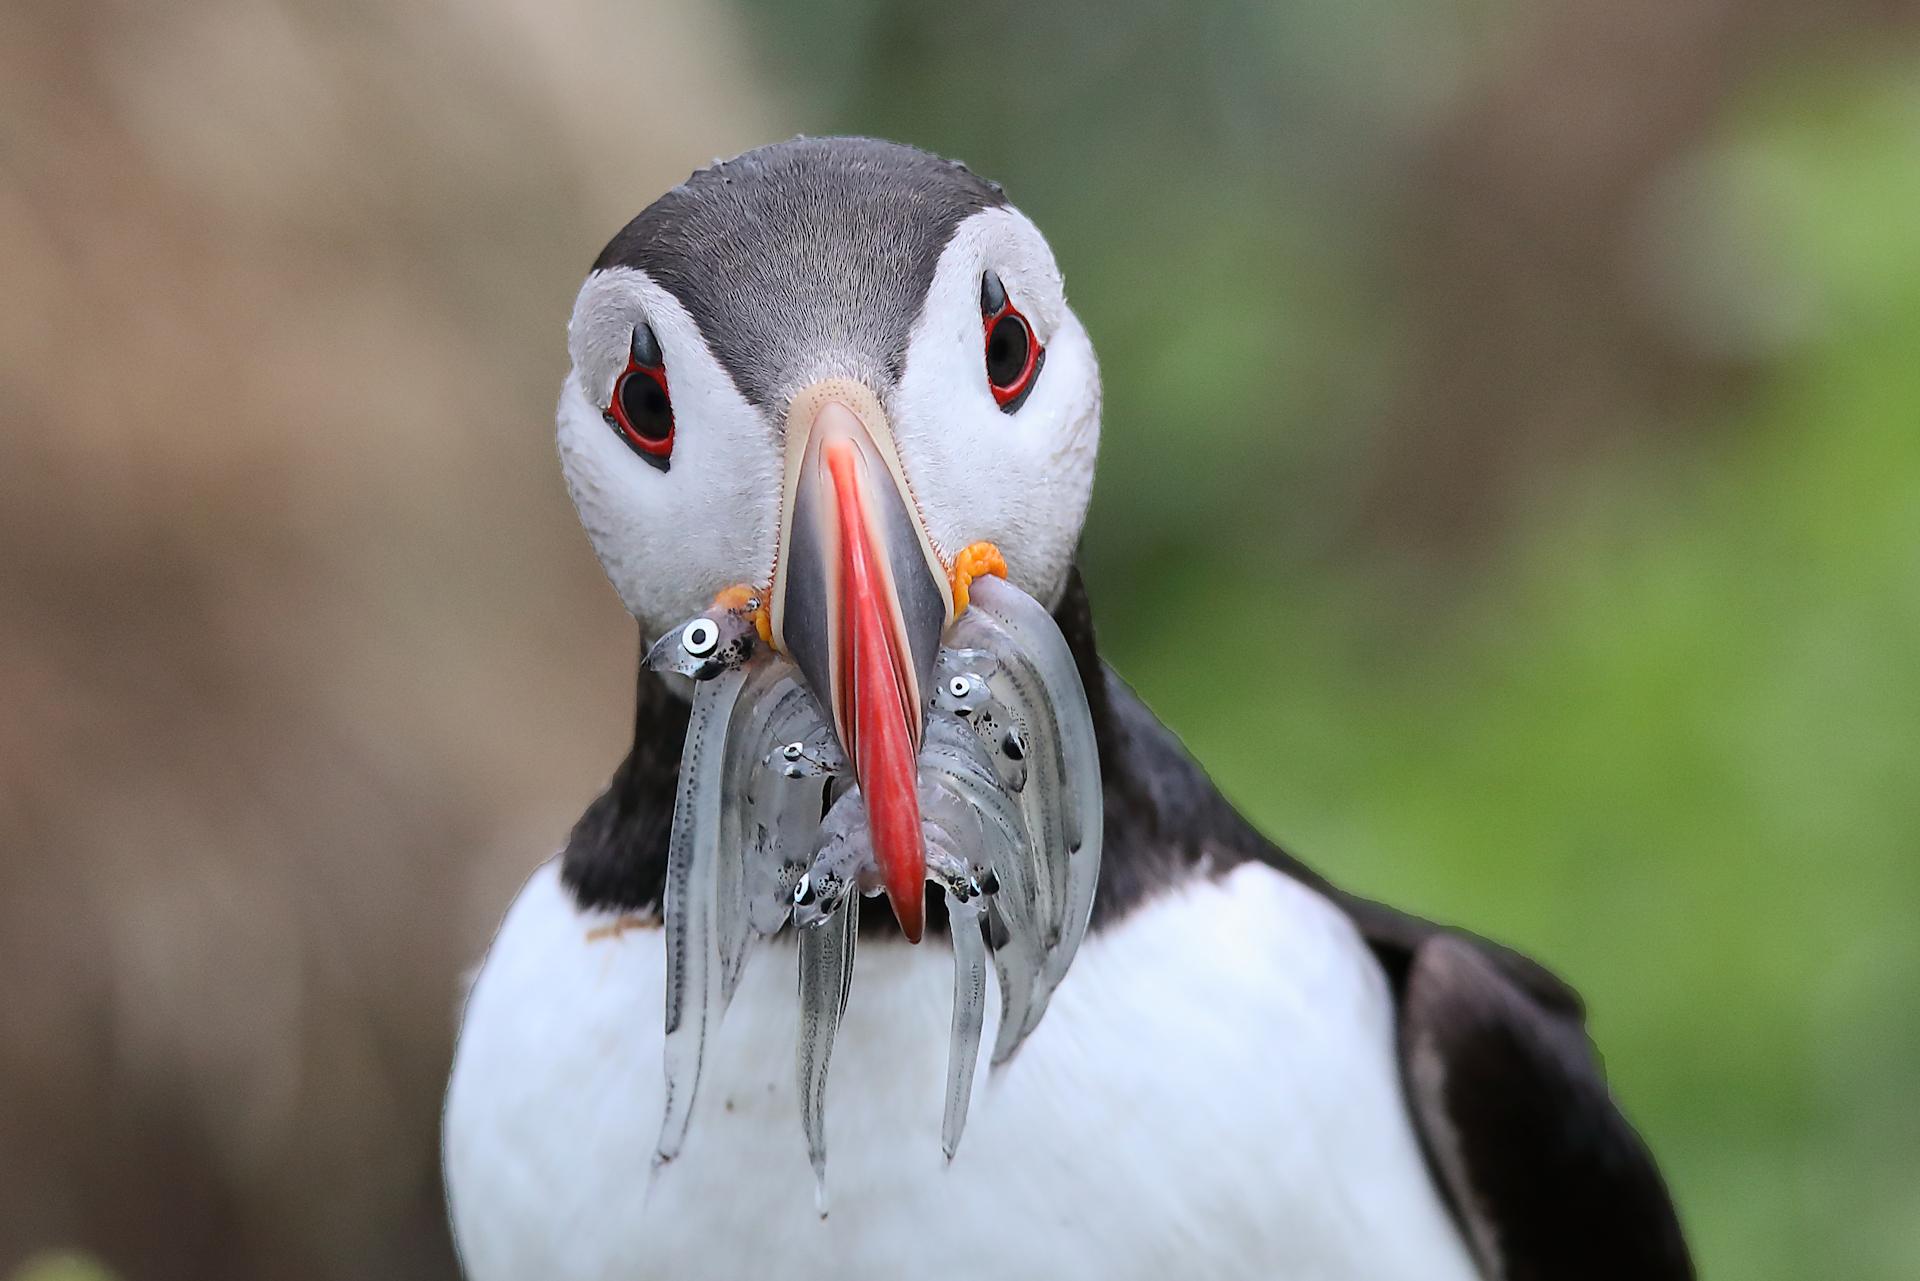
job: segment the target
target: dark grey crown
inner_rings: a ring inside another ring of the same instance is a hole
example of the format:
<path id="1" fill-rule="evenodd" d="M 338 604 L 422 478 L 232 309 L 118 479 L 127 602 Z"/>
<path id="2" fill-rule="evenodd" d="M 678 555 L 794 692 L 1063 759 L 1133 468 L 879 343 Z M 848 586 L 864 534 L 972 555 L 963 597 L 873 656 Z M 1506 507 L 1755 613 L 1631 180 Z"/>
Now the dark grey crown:
<path id="1" fill-rule="evenodd" d="M 882 395 L 900 376 L 910 332 L 930 285 L 940 255 L 958 223 L 977 211 L 1007 203 L 1001 189 L 960 165 L 908 146 L 864 138 L 799 138 L 753 150 L 696 172 L 633 219 L 603 250 L 594 269 L 627 266 L 645 271 L 685 307 L 745 398 L 763 408 L 779 410 L 804 381 L 827 373 L 864 378 Z"/>

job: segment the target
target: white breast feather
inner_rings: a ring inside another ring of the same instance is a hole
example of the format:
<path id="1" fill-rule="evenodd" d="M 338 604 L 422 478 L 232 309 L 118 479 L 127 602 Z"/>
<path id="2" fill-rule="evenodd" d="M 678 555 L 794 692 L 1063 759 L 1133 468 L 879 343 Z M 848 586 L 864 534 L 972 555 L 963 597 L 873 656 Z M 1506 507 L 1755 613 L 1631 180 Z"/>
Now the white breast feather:
<path id="1" fill-rule="evenodd" d="M 588 939 L 611 918 L 576 911 L 551 862 L 534 875 L 506 919 L 469 999 L 446 1110 L 446 1165 L 455 1235 L 471 1281 L 618 1281 L 765 1278 L 1161 1278 L 1467 1281 L 1476 1274 L 1424 1168 L 1401 1096 L 1386 980 L 1345 917 L 1314 892 L 1260 865 L 1170 892 L 1087 941 L 1040 1027 L 1008 1067 L 980 1074 L 963 1145 L 949 1168 L 938 1140 L 950 1009 L 951 952 L 938 941 L 863 945 L 832 1068 L 827 1105 L 831 1218 L 817 1219 L 794 1092 L 795 953 L 784 939 L 756 953 L 713 1046 L 685 1153 L 656 1174 L 649 1167 L 661 1113 L 662 933 L 655 927 Z"/>

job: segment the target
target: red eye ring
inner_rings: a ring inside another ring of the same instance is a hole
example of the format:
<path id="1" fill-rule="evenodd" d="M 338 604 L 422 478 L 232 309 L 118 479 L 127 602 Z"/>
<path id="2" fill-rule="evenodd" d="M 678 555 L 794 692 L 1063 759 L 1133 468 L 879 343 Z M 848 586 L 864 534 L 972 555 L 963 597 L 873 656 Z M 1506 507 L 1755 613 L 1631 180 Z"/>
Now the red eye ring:
<path id="1" fill-rule="evenodd" d="M 1013 305 L 995 273 L 989 272 L 983 277 L 982 302 L 985 360 L 989 389 L 1002 411 L 1011 414 L 1018 410 L 1029 394 L 1045 359 L 1045 351 L 1025 317 Z"/>
<path id="2" fill-rule="evenodd" d="M 664 370 L 650 369 L 630 365 L 616 382 L 613 396 L 607 411 L 626 440 L 637 449 L 654 456 L 665 456 L 671 453 L 674 435 L 670 416 L 666 435 L 657 437 L 647 435 L 635 424 L 626 405 L 631 389 L 628 385 L 629 379 L 644 379 L 654 384 L 662 398 L 669 398 Z"/>
<path id="3" fill-rule="evenodd" d="M 664 364 L 650 329 L 643 325 L 636 327 L 626 368 L 616 380 L 603 416 L 619 435 L 645 462 L 666 471 L 675 436 L 675 423 Z"/>

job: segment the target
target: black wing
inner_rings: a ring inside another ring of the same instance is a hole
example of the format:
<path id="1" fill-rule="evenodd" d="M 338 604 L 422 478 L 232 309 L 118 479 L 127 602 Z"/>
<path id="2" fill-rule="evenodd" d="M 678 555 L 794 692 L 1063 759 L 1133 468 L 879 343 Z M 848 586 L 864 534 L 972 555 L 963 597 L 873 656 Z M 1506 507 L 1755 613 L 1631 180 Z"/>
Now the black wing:
<path id="1" fill-rule="evenodd" d="M 1576 1281 L 1632 1277 L 1652 1281 L 1689 1281 L 1695 1274 L 1667 1191 L 1648 1150 L 1612 1101 L 1577 1008 L 1541 1000 L 1471 938 L 1436 932 L 1413 949 L 1402 995 L 1400 1027 L 1402 1070 L 1413 1112 L 1431 1157 L 1487 1276 L 1505 1281 Z"/>

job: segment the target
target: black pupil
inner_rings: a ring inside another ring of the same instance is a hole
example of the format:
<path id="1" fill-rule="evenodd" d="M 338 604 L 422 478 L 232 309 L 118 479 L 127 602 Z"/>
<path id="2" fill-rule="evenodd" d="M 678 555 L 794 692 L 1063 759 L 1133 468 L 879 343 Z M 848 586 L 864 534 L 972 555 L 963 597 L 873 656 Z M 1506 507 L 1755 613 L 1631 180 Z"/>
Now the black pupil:
<path id="1" fill-rule="evenodd" d="M 622 380 L 620 391 L 621 407 L 634 432 L 645 439 L 657 441 L 666 439 L 672 430 L 672 416 L 669 398 L 664 390 L 651 378 L 641 373 L 630 373 Z"/>
<path id="2" fill-rule="evenodd" d="M 986 362 L 990 382 L 1001 389 L 1016 385 L 1027 363 L 1029 338 L 1026 324 L 1016 316 L 1004 315 L 993 324 L 988 336 Z"/>

